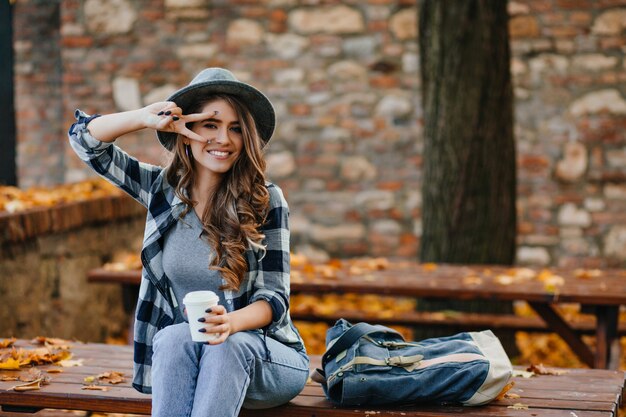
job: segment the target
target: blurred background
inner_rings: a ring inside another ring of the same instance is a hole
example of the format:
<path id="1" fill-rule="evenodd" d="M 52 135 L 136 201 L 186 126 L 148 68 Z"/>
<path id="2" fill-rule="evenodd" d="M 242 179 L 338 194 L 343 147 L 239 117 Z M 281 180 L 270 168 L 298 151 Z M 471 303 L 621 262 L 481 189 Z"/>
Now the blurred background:
<path id="1" fill-rule="evenodd" d="M 282 188 L 291 207 L 292 250 L 319 262 L 336 257 L 364 256 L 417 259 L 422 235 L 422 191 L 424 145 L 417 0 L 134 0 L 19 0 L 12 2 L 15 145 L 0 152 L 14 152 L 19 189 L 74 183 L 91 179 L 95 175 L 74 156 L 65 138 L 76 107 L 93 114 L 132 109 L 164 99 L 205 67 L 224 66 L 268 95 L 277 109 L 278 127 L 267 151 L 268 177 Z M 517 234 L 515 260 L 518 265 L 585 267 L 624 267 L 626 252 L 626 0 L 521 0 L 508 2 L 517 180 Z M 87 285 L 83 275 L 89 269 L 115 259 L 120 251 L 139 250 L 143 228 L 143 213 L 140 207 L 116 200 L 105 205 L 76 208 L 45 216 L 1 214 L 0 293 L 4 307 L 0 307 L 0 330 L 8 335 L 29 336 L 50 331 L 61 337 L 82 337 L 95 341 L 122 334 L 127 318 L 119 303 L 119 287 Z M 152 133 L 144 132 L 121 139 L 117 144 L 143 161 L 164 164 L 168 158 Z M 73 192 L 95 193 L 95 186 Z M 70 319 L 80 316 L 89 326 Z"/>

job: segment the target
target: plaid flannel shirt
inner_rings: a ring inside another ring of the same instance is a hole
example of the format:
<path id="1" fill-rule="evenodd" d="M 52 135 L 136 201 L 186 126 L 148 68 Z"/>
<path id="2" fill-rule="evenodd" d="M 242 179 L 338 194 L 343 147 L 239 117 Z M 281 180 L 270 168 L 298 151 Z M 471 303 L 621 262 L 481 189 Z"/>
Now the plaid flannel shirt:
<path id="1" fill-rule="evenodd" d="M 101 176 L 124 191 L 147 208 L 147 217 L 141 257 L 143 268 L 136 314 L 134 337 L 134 370 L 133 385 L 139 392 L 151 393 L 152 340 L 155 334 L 166 326 L 184 321 L 170 285 L 170 280 L 163 271 L 162 260 L 163 237 L 179 217 L 186 205 L 174 194 L 174 189 L 165 178 L 165 169 L 138 161 L 113 144 L 99 141 L 88 132 L 87 124 L 99 115 L 90 116 L 77 109 L 75 116 L 77 120 L 69 130 L 70 143 L 76 154 Z M 278 186 L 267 183 L 270 199 L 267 221 L 261 230 L 265 235 L 265 251 L 249 248 L 245 254 L 249 268 L 238 292 L 224 290 L 227 311 L 237 310 L 259 300 L 266 300 L 272 308 L 272 322 L 265 328 L 257 331 L 299 351 L 305 352 L 304 344 L 292 322 L 289 313 L 289 287 L 290 265 L 288 217 L 288 206 Z"/>

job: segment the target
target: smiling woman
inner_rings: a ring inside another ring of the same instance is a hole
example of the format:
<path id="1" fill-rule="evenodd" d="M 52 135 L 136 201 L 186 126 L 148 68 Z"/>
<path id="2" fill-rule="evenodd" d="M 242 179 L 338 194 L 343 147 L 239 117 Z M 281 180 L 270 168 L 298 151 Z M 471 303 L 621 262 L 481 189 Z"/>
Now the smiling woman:
<path id="1" fill-rule="evenodd" d="M 189 85 L 175 92 L 167 101 L 152 104 L 140 109 L 101 116 L 89 116 L 77 110 L 77 122 L 70 128 L 70 143 L 80 158 L 98 173 L 148 208 L 142 255 L 143 272 L 135 325 L 135 362 L 133 386 L 141 392 L 152 393 L 152 416 L 204 415 L 237 416 L 241 408 L 268 408 L 287 402 L 301 391 L 308 377 L 308 360 L 302 340 L 292 323 L 289 313 L 289 236 L 287 204 L 279 187 L 265 181 L 265 162 L 262 149 L 272 136 L 275 124 L 274 110 L 269 100 L 258 90 L 237 80 L 228 70 L 211 67 L 198 74 Z M 156 130 L 160 143 L 174 154 L 170 165 L 164 168 L 143 163 L 128 155 L 113 143 L 120 135 L 146 128 Z M 206 310 L 200 331 L 218 334 L 215 339 L 205 344 L 192 341 L 185 310 L 180 302 L 187 293 L 200 290 L 216 292 L 220 303 Z"/>

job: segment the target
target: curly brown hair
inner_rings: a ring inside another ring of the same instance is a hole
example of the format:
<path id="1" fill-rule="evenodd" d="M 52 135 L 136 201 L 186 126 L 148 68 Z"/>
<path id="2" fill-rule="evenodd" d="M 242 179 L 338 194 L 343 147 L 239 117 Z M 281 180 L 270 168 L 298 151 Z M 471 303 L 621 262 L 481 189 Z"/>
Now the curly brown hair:
<path id="1" fill-rule="evenodd" d="M 240 122 L 243 144 L 243 151 L 230 170 L 224 174 L 218 188 L 207 203 L 201 218 L 204 231 L 209 243 L 215 250 L 216 255 L 210 258 L 209 268 L 219 271 L 226 283 L 221 289 L 238 291 L 248 269 L 245 252 L 250 246 L 265 251 L 261 243 L 265 236 L 260 230 L 266 219 L 269 203 L 269 194 L 265 182 L 265 169 L 266 165 L 262 149 L 262 143 L 253 118 L 247 107 L 235 97 L 228 95 L 211 95 L 185 109 L 186 114 L 199 112 L 208 104 L 220 99 L 226 101 L 235 111 Z M 173 150 L 173 158 L 168 167 L 166 177 L 168 182 L 175 187 L 175 193 L 187 206 L 181 215 L 181 218 L 198 203 L 190 199 L 187 192 L 193 187 L 195 177 L 193 161 L 193 157 L 188 157 L 183 140 L 177 140 Z"/>

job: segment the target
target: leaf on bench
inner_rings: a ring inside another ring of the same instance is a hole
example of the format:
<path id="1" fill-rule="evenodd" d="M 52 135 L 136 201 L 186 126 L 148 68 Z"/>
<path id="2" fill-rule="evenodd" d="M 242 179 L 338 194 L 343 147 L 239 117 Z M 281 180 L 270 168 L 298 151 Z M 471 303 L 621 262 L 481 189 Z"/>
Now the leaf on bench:
<path id="1" fill-rule="evenodd" d="M 102 383 L 117 384 L 125 382 L 124 374 L 122 372 L 112 371 L 108 371 L 95 376 L 89 376 L 84 378 L 84 382 L 91 384 L 95 382 Z"/>
<path id="2" fill-rule="evenodd" d="M 74 360 L 70 359 L 66 359 L 58 362 L 57 361 L 57 365 L 64 367 L 84 366 L 83 365 L 83 363 L 84 359 L 80 359 Z"/>
<path id="3" fill-rule="evenodd" d="M 10 357 L 5 360 L 6 361 L 0 362 L 0 370 L 19 370 L 20 368 L 20 361 L 14 358 Z"/>
<path id="4" fill-rule="evenodd" d="M 15 337 L 10 339 L 4 339 L 0 341 L 0 349 L 9 348 L 7 347 L 12 347 L 16 341 Z"/>
<path id="5" fill-rule="evenodd" d="M 560 370 L 550 369 L 546 368 L 543 364 L 534 365 L 536 364 L 531 364 L 527 369 L 528 372 L 532 372 L 537 375 L 561 375 L 566 374 L 569 372 L 565 370 Z"/>
<path id="6" fill-rule="evenodd" d="M 89 390 L 104 391 L 108 391 L 109 389 L 109 388 L 105 386 L 93 385 L 88 385 L 81 387 L 81 390 Z"/>

